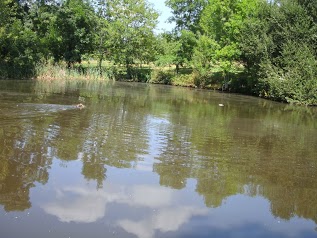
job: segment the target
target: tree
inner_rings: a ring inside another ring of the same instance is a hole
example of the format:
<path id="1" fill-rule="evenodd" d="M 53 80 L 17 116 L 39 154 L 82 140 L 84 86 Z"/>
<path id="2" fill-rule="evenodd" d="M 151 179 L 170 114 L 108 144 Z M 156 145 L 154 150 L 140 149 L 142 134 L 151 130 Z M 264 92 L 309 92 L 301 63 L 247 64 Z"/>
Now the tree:
<path id="1" fill-rule="evenodd" d="M 246 63 L 248 71 L 252 73 L 254 79 L 253 84 L 254 93 L 274 100 L 291 102 L 310 105 L 317 105 L 316 91 L 317 85 L 316 76 L 317 78 L 316 63 L 317 55 L 315 34 L 317 27 L 314 17 L 313 11 L 308 11 L 306 5 L 302 5 L 296 0 L 282 0 L 277 3 L 273 2 L 269 3 L 263 2 L 259 11 L 255 17 L 245 21 L 245 25 L 242 30 L 240 45 L 242 50 L 242 59 Z"/>
<path id="2" fill-rule="evenodd" d="M 298 4 L 302 6 L 303 8 L 307 10 L 308 14 L 312 17 L 315 23 L 317 22 L 317 3 L 316 1 L 308 0 L 298 0 Z"/>
<path id="3" fill-rule="evenodd" d="M 59 6 L 54 0 L 42 0 L 40 1 L 28 1 L 28 8 L 25 25 L 26 23 L 32 31 L 35 32 L 41 43 L 39 47 L 41 47 L 40 51 L 43 59 L 47 60 L 51 58 L 52 54 L 50 50 L 50 29 L 56 21 L 56 17 Z"/>
<path id="4" fill-rule="evenodd" d="M 166 33 L 162 34 L 160 56 L 158 57 L 157 64 L 162 65 L 170 65 L 172 64 L 176 66 L 176 73 L 179 73 L 179 68 L 185 64 L 189 64 L 192 58 L 193 53 L 193 49 L 196 44 L 196 38 L 194 34 L 190 31 L 186 30 L 182 30 L 179 37 L 176 33 Z"/>
<path id="5" fill-rule="evenodd" d="M 0 7 L 1 15 L 0 30 L 0 72 L 2 78 L 23 78 L 35 76 L 35 67 L 40 58 L 40 42 L 37 36 L 25 22 L 24 11 L 23 7 L 13 0 L 7 0 L 3 2 L 2 1 Z"/>
<path id="6" fill-rule="evenodd" d="M 95 33 L 94 40 L 94 55 L 97 57 L 98 61 L 98 66 L 100 75 L 102 75 L 102 63 L 104 59 L 107 52 L 108 46 L 106 42 L 108 40 L 109 36 L 107 30 L 108 32 L 108 22 L 106 18 L 106 13 L 107 13 L 106 9 L 107 5 L 105 0 L 97 0 L 94 7 L 96 12 L 95 20 L 96 24 L 94 32 Z"/>
<path id="7" fill-rule="evenodd" d="M 219 48 L 219 44 L 213 39 L 205 35 L 200 35 L 197 41 L 197 45 L 194 49 L 192 63 L 195 68 L 201 75 L 205 75 L 208 74 L 211 69 L 211 68 L 215 62 L 216 58 L 216 52 Z"/>
<path id="8" fill-rule="evenodd" d="M 3 28 L 10 20 L 10 15 L 11 15 L 13 11 L 12 7 L 15 6 L 15 7 L 18 5 L 14 4 L 14 1 L 10 0 L 2 0 L 4 1 L 0 1 L 0 27 Z"/>
<path id="9" fill-rule="evenodd" d="M 170 33 L 163 33 L 158 36 L 159 38 L 159 49 L 158 51 L 159 55 L 156 61 L 156 64 L 160 66 L 165 66 L 176 65 L 180 63 L 180 61 L 178 58 L 178 53 L 181 48 L 181 44 L 179 40 L 178 42 L 174 34 Z"/>
<path id="10" fill-rule="evenodd" d="M 244 21 L 241 29 L 241 33 L 239 37 L 239 47 L 241 50 L 241 54 L 240 59 L 244 64 L 247 70 L 249 75 L 254 78 L 256 77 L 260 69 L 260 64 L 263 59 L 267 59 L 275 51 L 275 47 L 272 37 L 269 32 L 270 30 L 270 26 L 269 21 L 265 20 L 270 18 L 270 14 L 271 8 L 267 3 L 263 2 L 259 6 L 258 10 L 254 12 L 254 15 Z"/>
<path id="11" fill-rule="evenodd" d="M 233 62 L 239 59 L 240 54 L 239 41 L 240 32 L 243 25 L 244 20 L 253 15 L 258 3 L 258 0 L 209 0 L 208 4 L 203 11 L 201 15 L 200 24 L 204 34 L 214 40 L 214 42 L 220 46 L 215 48 L 215 53 L 211 55 L 218 61 L 224 76 L 224 83 L 227 84 L 229 80 L 227 76 L 233 67 Z"/>
<path id="12" fill-rule="evenodd" d="M 53 53 L 54 61 L 65 60 L 69 68 L 72 64 L 76 62 L 81 62 L 82 55 L 86 53 L 92 52 L 93 42 L 94 11 L 92 7 L 82 0 L 66 0 L 61 6 L 58 10 L 56 14 L 56 19 L 52 24 L 49 30 L 48 37 L 50 51 Z"/>
<path id="13" fill-rule="evenodd" d="M 191 31 L 195 33 L 199 30 L 199 26 L 198 23 L 200 19 L 201 13 L 203 9 L 208 1 L 206 0 L 165 0 L 165 4 L 172 9 L 172 12 L 173 16 L 169 18 L 170 23 L 171 22 L 175 22 L 176 24 L 176 30 L 179 31 L 183 30 L 187 30 Z"/>
<path id="14" fill-rule="evenodd" d="M 147 61 L 149 56 L 153 56 L 154 54 L 152 46 L 153 45 L 154 35 L 153 31 L 157 23 L 158 13 L 144 0 L 116 0 L 114 1 L 106 1 L 107 8 L 106 18 L 108 22 L 107 33 L 110 37 L 106 43 L 108 46 L 110 58 L 112 60 L 116 63 L 125 64 L 127 71 L 127 77 L 131 78 L 131 65 L 137 61 Z"/>

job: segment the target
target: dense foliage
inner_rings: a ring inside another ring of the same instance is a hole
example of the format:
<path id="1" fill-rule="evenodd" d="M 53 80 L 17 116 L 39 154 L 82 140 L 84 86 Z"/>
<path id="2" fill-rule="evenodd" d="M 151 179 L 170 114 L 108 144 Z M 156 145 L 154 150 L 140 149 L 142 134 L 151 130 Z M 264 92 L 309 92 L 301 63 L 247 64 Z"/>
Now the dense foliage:
<path id="1" fill-rule="evenodd" d="M 0 78 L 29 78 L 37 75 L 37 65 L 49 62 L 65 62 L 68 68 L 72 68 L 75 63 L 79 63 L 85 58 L 92 58 L 98 61 L 98 69 L 101 76 L 103 72 L 102 64 L 106 61 L 125 68 L 125 74 L 119 76 L 131 79 L 172 84 L 174 80 L 185 79 L 187 85 L 194 85 L 198 87 L 216 87 L 220 89 L 251 94 L 275 100 L 308 105 L 317 105 L 317 39 L 316 35 L 317 25 L 317 2 L 310 0 L 190 0 L 166 0 L 165 4 L 172 9 L 172 16 L 169 20 L 175 23 L 175 28 L 169 32 L 155 33 L 158 14 L 146 0 L 18 0 L 0 0 Z M 156 71 L 152 75 L 156 79 L 151 79 L 150 73 L 146 75 L 135 74 L 136 65 L 153 63 L 160 67 L 162 72 Z M 175 72 L 166 72 L 165 66 L 175 66 Z M 169 75 L 168 80 L 159 78 L 163 75 Z"/>
<path id="2" fill-rule="evenodd" d="M 312 5 L 313 1 L 301 1 L 290 0 L 276 2 L 271 4 L 261 3 L 258 11 L 252 18 L 245 21 L 240 40 L 241 52 L 241 58 L 244 62 L 249 75 L 253 78 L 248 85 L 250 91 L 265 97 L 281 101 L 293 102 L 301 104 L 317 104 L 317 74 L 316 61 L 317 57 L 316 44 L 316 13 L 317 5 Z"/>

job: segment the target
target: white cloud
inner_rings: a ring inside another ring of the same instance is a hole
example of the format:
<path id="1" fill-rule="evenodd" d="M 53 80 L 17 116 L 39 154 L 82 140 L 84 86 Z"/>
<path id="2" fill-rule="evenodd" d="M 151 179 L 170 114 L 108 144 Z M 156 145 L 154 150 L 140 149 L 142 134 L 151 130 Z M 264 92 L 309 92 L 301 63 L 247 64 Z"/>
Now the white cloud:
<path id="1" fill-rule="evenodd" d="M 125 203 L 126 203 L 132 206 L 141 206 L 145 207 L 154 208 L 164 207 L 169 205 L 172 203 L 173 191 L 174 190 L 164 187 L 157 186 L 141 185 L 137 185 L 131 188 L 131 194 L 128 198 L 127 196 Z"/>
<path id="2" fill-rule="evenodd" d="M 156 214 L 155 213 L 143 220 L 139 221 L 133 221 L 125 219 L 119 221 L 118 225 L 128 232 L 134 234 L 140 238 L 150 238 L 154 236 L 156 230 L 163 232 L 176 231 L 184 224 L 188 222 L 193 216 L 198 215 L 206 215 L 208 210 L 206 209 L 199 209 L 192 207 L 186 207 L 169 207 L 158 210 Z"/>
<path id="3" fill-rule="evenodd" d="M 262 197 L 249 197 L 245 195 L 235 195 L 230 197 L 219 207 L 211 209 L 203 207 L 182 205 L 178 191 L 166 187 L 145 185 L 125 186 L 116 185 L 99 190 L 93 188 L 89 188 L 85 185 L 79 186 L 65 187 L 56 191 L 55 201 L 42 205 L 43 210 L 47 213 L 56 216 L 60 221 L 65 222 L 91 223 L 103 218 L 106 213 L 107 207 L 112 203 L 124 205 L 125 210 L 129 205 L 132 209 L 138 209 L 142 210 L 142 214 L 138 214 L 133 218 L 120 217 L 117 221 L 112 222 L 125 230 L 125 231 L 135 235 L 140 238 L 149 238 L 154 237 L 157 231 L 163 232 L 174 232 L 178 230 L 195 216 L 206 216 L 204 224 L 208 224 L 209 228 L 219 230 L 232 230 L 239 229 L 247 224 L 257 224 L 264 227 L 265 230 L 290 236 L 298 236 L 304 231 L 310 230 L 315 226 L 313 221 L 308 222 L 307 219 L 303 224 L 303 219 L 296 217 L 286 221 L 273 217 L 270 210 L 270 202 Z"/>
<path id="4" fill-rule="evenodd" d="M 43 205 L 42 207 L 45 212 L 49 214 L 54 215 L 62 222 L 74 222 L 89 223 L 94 222 L 103 217 L 105 213 L 106 209 L 106 204 L 118 200 L 123 196 L 118 193 L 107 193 L 103 190 L 98 190 L 81 187 L 66 187 L 62 189 L 56 190 L 56 201 L 49 203 Z"/>
<path id="5" fill-rule="evenodd" d="M 173 201 L 175 197 L 175 191 L 169 188 L 159 186 L 141 185 L 136 185 L 131 187 L 123 187 L 118 186 L 104 190 L 97 190 L 90 188 L 78 186 L 70 187 L 65 187 L 56 191 L 56 201 L 42 205 L 43 210 L 47 213 L 56 216 L 61 222 L 68 222 L 89 223 L 94 222 L 104 217 L 106 212 L 106 205 L 110 203 L 115 203 L 128 205 L 132 207 L 141 207 L 150 209 L 150 215 L 140 222 L 136 222 L 122 219 L 117 223 L 127 231 L 142 237 L 151 237 L 155 230 L 159 230 L 163 232 L 177 230 L 182 224 L 186 222 L 194 215 L 204 214 L 202 213 L 208 210 L 201 210 L 191 207 L 180 206 L 175 209 Z M 156 213 L 152 211 L 157 211 Z"/>

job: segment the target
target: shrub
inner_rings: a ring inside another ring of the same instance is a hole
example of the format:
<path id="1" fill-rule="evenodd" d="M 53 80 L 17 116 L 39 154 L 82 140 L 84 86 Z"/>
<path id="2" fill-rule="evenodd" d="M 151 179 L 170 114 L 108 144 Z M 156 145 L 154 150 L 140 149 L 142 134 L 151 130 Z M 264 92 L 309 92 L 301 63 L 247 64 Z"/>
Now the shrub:
<path id="1" fill-rule="evenodd" d="M 170 84 L 171 84 L 172 80 L 173 76 L 174 78 L 175 73 L 171 72 L 171 71 L 159 69 L 156 69 L 152 71 L 150 80 L 147 82 L 152 83 Z"/>
<path id="2" fill-rule="evenodd" d="M 293 42 L 288 42 L 282 46 L 282 54 L 275 62 L 275 64 L 268 60 L 261 64 L 261 72 L 259 92 L 260 96 L 275 100 L 298 104 L 311 105 L 317 105 L 317 60 L 312 49 L 311 49 L 305 44 L 300 44 Z"/>
<path id="3" fill-rule="evenodd" d="M 173 77 L 172 80 L 171 84 L 176 86 L 191 87 L 196 87 L 195 82 L 194 72 L 190 74 L 178 74 Z"/>

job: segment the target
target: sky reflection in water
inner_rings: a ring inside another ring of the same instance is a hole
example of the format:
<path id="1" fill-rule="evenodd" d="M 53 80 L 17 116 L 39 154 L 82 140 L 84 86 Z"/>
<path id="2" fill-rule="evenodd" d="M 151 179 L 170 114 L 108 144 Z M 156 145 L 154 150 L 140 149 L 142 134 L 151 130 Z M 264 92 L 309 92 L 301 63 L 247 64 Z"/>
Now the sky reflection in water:
<path id="1" fill-rule="evenodd" d="M 106 183 L 102 189 L 96 190 L 95 183 L 88 183 L 78 174 L 71 175 L 77 177 L 76 181 L 62 185 L 52 190 L 54 194 L 40 206 L 47 214 L 56 216 L 60 222 L 92 223 L 107 219 L 107 207 L 113 213 L 119 213 L 117 219 L 112 221 L 113 225 L 121 228 L 130 233 L 142 238 L 154 237 L 157 232 L 161 233 L 176 232 L 182 229 L 192 227 L 192 232 L 202 232 L 197 230 L 199 227 L 209 233 L 201 235 L 207 237 L 214 232 L 227 237 L 241 233 L 247 236 L 255 235 L 259 237 L 271 236 L 280 237 L 302 237 L 305 232 L 312 236 L 311 229 L 315 226 L 314 222 L 295 217 L 287 221 L 279 218 L 273 217 L 270 211 L 270 204 L 268 200 L 260 196 L 251 197 L 241 194 L 231 196 L 226 199 L 220 207 L 207 209 L 200 197 L 191 190 L 195 187 L 195 181 L 189 181 L 189 185 L 182 191 L 143 182 L 144 177 L 153 184 L 157 177 L 149 172 L 140 179 L 140 173 L 134 170 L 126 171 L 132 185 L 126 185 L 120 184 L 122 174 L 118 174 L 115 168 L 109 168 L 108 172 L 113 183 Z M 55 182 L 66 181 L 69 176 L 68 170 L 58 173 L 60 165 L 56 164 L 51 169 L 57 169 L 56 174 L 52 171 L 54 175 L 58 177 Z M 251 227 L 257 227 L 257 231 L 252 231 Z"/>
<path id="2" fill-rule="evenodd" d="M 0 93 L 0 152 L 0 223 L 1 237 L 91 237 L 216 237 L 316 237 L 317 203 L 316 148 L 316 110 L 295 109 L 285 105 L 242 96 L 221 94 L 213 92 L 147 85 L 119 84 L 101 85 L 103 94 L 96 97 L 79 91 L 81 97 L 86 96 L 86 109 L 78 110 L 75 106 L 79 96 L 72 93 L 64 95 L 49 94 L 45 96 L 33 85 L 36 94 L 21 93 L 17 95 L 10 91 Z M 221 108 L 217 105 L 221 102 L 226 106 Z"/>

